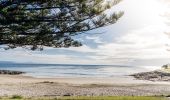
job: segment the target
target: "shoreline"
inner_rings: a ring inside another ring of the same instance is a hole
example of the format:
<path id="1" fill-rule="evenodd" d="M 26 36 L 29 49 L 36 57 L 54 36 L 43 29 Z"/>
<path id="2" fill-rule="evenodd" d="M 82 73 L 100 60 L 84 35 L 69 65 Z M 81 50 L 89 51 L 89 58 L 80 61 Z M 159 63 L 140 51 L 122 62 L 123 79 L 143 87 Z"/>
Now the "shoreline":
<path id="1" fill-rule="evenodd" d="M 0 80 L 4 80 L 0 82 L 0 84 L 19 83 L 26 83 L 43 82 L 53 82 L 71 84 L 79 84 L 77 85 L 86 84 L 117 84 L 121 85 L 138 84 L 166 84 L 170 85 L 170 82 L 164 79 L 163 81 L 164 76 L 169 79 L 170 79 L 170 73 L 167 73 L 162 70 L 158 70 L 147 72 L 135 73 L 130 75 L 106 77 L 83 77 L 65 76 L 47 77 L 36 77 L 27 75 L 25 72 L 18 71 L 6 70 L 0 70 Z M 160 78 L 161 75 L 161 80 Z"/>
<path id="2" fill-rule="evenodd" d="M 107 77 L 109 78 L 103 77 L 98 78 L 92 77 L 66 77 L 46 78 L 37 78 L 29 76 L 25 76 L 21 75 L 0 75 L 0 96 L 5 96 L 20 95 L 26 97 L 44 97 L 69 96 L 152 96 L 169 95 L 170 91 L 170 82 L 163 82 L 143 80 L 138 80 L 131 76 L 115 77 Z"/>
<path id="3" fill-rule="evenodd" d="M 136 84 L 134 85 L 139 85 L 143 84 L 141 85 L 154 84 L 161 84 L 170 85 L 170 82 L 164 81 L 156 81 L 144 80 L 136 79 L 135 77 L 131 76 L 121 76 L 105 77 L 61 77 L 45 78 L 38 78 L 30 76 L 26 76 L 22 74 L 18 75 L 2 75 L 1 73 L 0 77 L 0 81 L 1 79 L 0 85 L 3 84 L 11 84 L 26 83 L 30 83 L 47 82 L 51 83 L 50 82 L 62 84 L 66 84 L 79 85 L 94 84 L 98 84 L 101 85 L 99 84 L 114 85 L 131 85 Z"/>

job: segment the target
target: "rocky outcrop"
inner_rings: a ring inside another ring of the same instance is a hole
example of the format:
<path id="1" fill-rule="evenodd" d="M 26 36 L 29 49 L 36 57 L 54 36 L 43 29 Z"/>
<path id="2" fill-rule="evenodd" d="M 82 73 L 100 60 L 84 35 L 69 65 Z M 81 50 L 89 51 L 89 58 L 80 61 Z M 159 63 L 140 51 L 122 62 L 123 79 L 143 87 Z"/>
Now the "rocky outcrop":
<path id="1" fill-rule="evenodd" d="M 131 76 L 132 76 L 137 79 L 142 80 L 156 81 L 170 81 L 170 73 L 165 72 L 161 71 L 153 71 L 151 72 L 146 72 L 138 73 L 130 75 Z"/>
<path id="2" fill-rule="evenodd" d="M 9 75 L 19 75 L 25 73 L 20 71 L 15 71 L 5 70 L 0 70 L 0 74 Z"/>

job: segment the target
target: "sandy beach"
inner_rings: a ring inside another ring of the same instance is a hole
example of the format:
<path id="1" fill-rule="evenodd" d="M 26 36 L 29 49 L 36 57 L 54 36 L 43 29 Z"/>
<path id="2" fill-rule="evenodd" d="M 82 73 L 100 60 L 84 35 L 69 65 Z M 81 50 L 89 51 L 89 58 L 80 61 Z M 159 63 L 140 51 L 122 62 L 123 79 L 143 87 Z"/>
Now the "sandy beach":
<path id="1" fill-rule="evenodd" d="M 32 97 L 55 96 L 103 96 L 133 96 L 131 95 L 138 96 L 146 96 L 165 95 L 169 95 L 170 91 L 170 83 L 168 82 L 155 82 L 149 81 L 137 80 L 130 76 L 124 77 L 96 78 L 90 78 L 86 77 L 82 78 L 74 77 L 67 77 L 47 78 L 35 78 L 27 76 L 17 75 L 0 75 L 0 96 L 23 95 L 22 96 L 28 97 Z"/>

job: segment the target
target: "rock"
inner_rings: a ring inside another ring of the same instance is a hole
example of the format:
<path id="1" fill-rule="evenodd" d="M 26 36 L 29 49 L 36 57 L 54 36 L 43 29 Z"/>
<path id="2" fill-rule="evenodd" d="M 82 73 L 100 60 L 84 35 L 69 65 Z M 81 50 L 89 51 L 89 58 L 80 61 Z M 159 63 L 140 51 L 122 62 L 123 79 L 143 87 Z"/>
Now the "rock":
<path id="1" fill-rule="evenodd" d="M 141 80 L 145 80 L 156 81 L 170 81 L 170 73 L 168 73 L 160 71 L 154 71 L 150 72 L 145 72 L 129 75 L 132 76 L 137 79 Z"/>
<path id="2" fill-rule="evenodd" d="M 25 73 L 20 71 L 15 71 L 5 70 L 0 70 L 0 74 L 15 75 L 19 75 Z"/>

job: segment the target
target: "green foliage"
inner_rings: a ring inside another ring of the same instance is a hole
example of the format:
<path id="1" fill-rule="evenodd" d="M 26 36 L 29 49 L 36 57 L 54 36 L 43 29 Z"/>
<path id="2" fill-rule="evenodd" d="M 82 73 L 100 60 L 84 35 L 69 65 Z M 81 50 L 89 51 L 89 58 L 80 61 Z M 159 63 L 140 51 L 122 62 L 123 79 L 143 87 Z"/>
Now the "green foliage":
<path id="1" fill-rule="evenodd" d="M 73 39 L 72 37 L 79 34 L 92 30 L 113 24 L 123 15 L 123 12 L 115 13 L 109 15 L 104 12 L 109 9 L 122 0 L 1 0 L 0 3 L 0 44 L 6 44 L 10 47 L 5 49 L 20 47 L 30 47 L 32 51 L 38 49 L 42 50 L 43 46 L 56 47 L 56 48 L 73 46 L 77 47 L 82 45 L 81 43 Z"/>
<path id="2" fill-rule="evenodd" d="M 14 95 L 9 99 L 23 99 L 23 97 L 18 95 Z"/>

